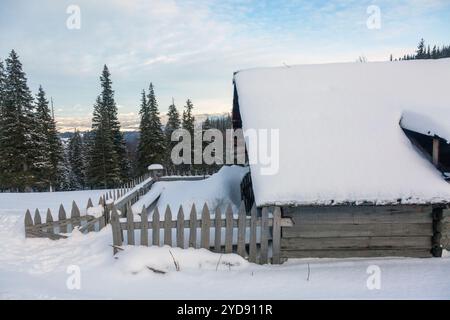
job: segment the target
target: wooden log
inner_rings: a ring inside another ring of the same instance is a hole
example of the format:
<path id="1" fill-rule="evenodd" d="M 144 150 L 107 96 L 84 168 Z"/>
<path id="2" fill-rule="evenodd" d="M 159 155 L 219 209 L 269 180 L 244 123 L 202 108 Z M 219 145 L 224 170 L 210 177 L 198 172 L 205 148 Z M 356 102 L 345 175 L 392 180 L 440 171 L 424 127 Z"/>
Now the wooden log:
<path id="1" fill-rule="evenodd" d="M 41 224 L 42 223 L 41 221 L 41 217 L 38 209 L 35 210 L 34 220 L 34 224 L 37 225 Z"/>
<path id="2" fill-rule="evenodd" d="M 53 218 L 50 210 L 48 207 L 46 218 L 46 224 L 48 224 L 47 229 L 46 227 L 46 232 L 53 234 L 55 233 L 54 231 Z"/>
<path id="3" fill-rule="evenodd" d="M 126 215 L 127 223 L 127 244 L 130 245 L 134 245 L 135 243 L 134 224 L 134 215 L 132 211 L 131 205 L 132 204 L 128 203 L 127 208 L 127 217 Z"/>
<path id="4" fill-rule="evenodd" d="M 118 251 L 118 248 L 122 246 L 122 233 L 120 225 L 119 216 L 117 210 L 115 206 L 113 206 L 111 216 L 111 223 L 113 239 L 113 251 L 115 255 Z"/>
<path id="5" fill-rule="evenodd" d="M 352 237 L 346 238 L 342 237 L 338 238 L 281 238 L 281 250 L 312 250 L 335 249 L 345 249 L 380 248 L 418 248 L 431 249 L 432 243 L 431 237 L 425 236 L 416 236 L 412 237 Z"/>
<path id="6" fill-rule="evenodd" d="M 426 258 L 432 256 L 429 249 L 420 249 L 408 248 L 406 249 L 382 249 L 360 250 L 303 250 L 281 251 L 281 258 L 352 258 L 375 257 L 409 257 Z"/>
<path id="7" fill-rule="evenodd" d="M 141 236 L 140 244 L 143 246 L 148 246 L 148 231 L 149 227 L 147 211 L 144 205 L 141 212 L 141 224 L 142 226 L 140 230 Z"/>
<path id="8" fill-rule="evenodd" d="M 237 254 L 243 257 L 246 257 L 245 241 L 246 225 L 246 217 L 245 204 L 242 200 L 239 210 L 238 215 L 238 239 L 237 250 Z"/>
<path id="9" fill-rule="evenodd" d="M 254 204 L 251 210 L 250 235 L 249 254 L 249 261 L 256 264 L 257 245 L 256 246 L 257 236 L 257 212 L 256 207 Z"/>
<path id="10" fill-rule="evenodd" d="M 267 264 L 268 260 L 268 235 L 269 231 L 268 222 L 268 209 L 267 207 L 263 207 L 262 211 L 261 222 L 261 235 L 260 256 L 260 264 Z"/>
<path id="11" fill-rule="evenodd" d="M 407 223 L 403 224 L 397 223 L 386 223 L 364 224 L 297 224 L 293 227 L 283 228 L 283 238 L 301 238 L 354 237 L 397 236 L 433 236 L 433 227 L 431 222 L 429 223 Z"/>
<path id="12" fill-rule="evenodd" d="M 221 248 L 221 242 L 222 222 L 222 214 L 220 208 L 221 207 L 217 207 L 215 211 L 215 246 L 214 244 L 215 252 L 217 252 L 218 253 L 222 251 Z"/>
<path id="13" fill-rule="evenodd" d="M 225 240 L 225 253 L 232 253 L 233 237 L 233 213 L 230 203 L 227 207 L 226 211 L 226 215 L 225 219 L 226 219 Z"/>
<path id="14" fill-rule="evenodd" d="M 195 202 L 192 206 L 190 214 L 190 226 L 189 243 L 189 247 L 197 248 L 197 214 L 195 204 Z"/>
<path id="15" fill-rule="evenodd" d="M 201 248 L 209 249 L 210 247 L 210 231 L 211 225 L 210 212 L 206 203 L 205 203 L 202 210 L 201 232 Z"/>
<path id="16" fill-rule="evenodd" d="M 80 216 L 80 210 L 74 200 L 72 203 L 71 218 L 79 218 Z M 81 225 L 81 223 L 75 220 L 76 221 L 72 224 L 73 228 Z"/>
<path id="17" fill-rule="evenodd" d="M 272 238 L 272 263 L 275 264 L 280 264 L 281 262 L 281 254 L 280 256 L 281 248 L 281 211 L 280 207 L 276 207 L 274 208 L 273 217 Z"/>
<path id="18" fill-rule="evenodd" d="M 62 204 L 61 204 L 59 208 L 58 216 L 59 224 L 60 222 L 59 229 L 59 233 L 67 233 L 67 225 L 61 225 L 61 222 L 67 219 L 66 216 L 66 212 Z"/>
<path id="19" fill-rule="evenodd" d="M 172 214 L 169 206 L 168 204 L 165 211 L 164 224 L 164 245 L 171 246 L 172 246 L 172 225 L 171 227 L 172 221 Z"/>
<path id="20" fill-rule="evenodd" d="M 178 211 L 177 220 L 177 226 L 176 224 L 177 232 L 177 247 L 184 249 L 184 230 L 185 224 L 183 208 L 180 204 L 180 207 Z"/>
<path id="21" fill-rule="evenodd" d="M 365 224 L 394 223 L 431 223 L 432 219 L 432 206 L 409 205 L 387 206 L 342 206 L 327 206 L 283 207 L 283 213 L 285 217 L 291 217 L 295 226 L 309 224 Z"/>
<path id="22" fill-rule="evenodd" d="M 157 207 L 156 207 L 153 213 L 152 222 L 152 245 L 157 246 L 161 245 L 160 244 L 160 215 Z"/>

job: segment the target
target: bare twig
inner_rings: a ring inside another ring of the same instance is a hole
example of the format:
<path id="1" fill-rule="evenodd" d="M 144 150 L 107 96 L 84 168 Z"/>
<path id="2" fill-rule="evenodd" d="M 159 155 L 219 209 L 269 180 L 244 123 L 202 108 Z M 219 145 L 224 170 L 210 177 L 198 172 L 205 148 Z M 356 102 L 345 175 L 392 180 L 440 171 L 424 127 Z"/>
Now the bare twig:
<path id="1" fill-rule="evenodd" d="M 221 259 L 223 255 L 224 254 L 221 254 L 218 260 L 216 267 L 216 271 L 218 271 L 218 269 Z"/>
<path id="2" fill-rule="evenodd" d="M 169 252 L 173 260 L 176 270 L 176 271 L 180 271 L 180 266 L 179 264 L 172 253 L 170 249 Z"/>
<path id="3" fill-rule="evenodd" d="M 112 247 L 119 250 L 123 251 L 125 250 L 121 247 L 114 245 L 109 245 Z"/>
<path id="4" fill-rule="evenodd" d="M 166 272 L 161 270 L 160 270 L 147 266 L 147 268 L 155 273 L 162 274 L 166 274 Z"/>

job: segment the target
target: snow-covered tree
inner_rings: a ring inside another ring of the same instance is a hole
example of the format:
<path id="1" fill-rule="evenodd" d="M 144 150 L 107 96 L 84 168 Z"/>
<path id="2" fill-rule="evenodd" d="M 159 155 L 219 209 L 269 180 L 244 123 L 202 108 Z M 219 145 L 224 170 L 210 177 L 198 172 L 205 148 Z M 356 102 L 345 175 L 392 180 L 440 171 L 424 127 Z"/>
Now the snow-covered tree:
<path id="1" fill-rule="evenodd" d="M 68 145 L 68 156 L 75 183 L 76 188 L 80 189 L 84 189 L 85 185 L 85 164 L 83 139 L 79 131 L 75 129 L 74 135 L 70 139 Z"/>
<path id="2" fill-rule="evenodd" d="M 176 130 L 181 128 L 181 124 L 180 115 L 175 105 L 174 101 L 171 102 L 173 103 L 169 106 L 167 114 L 168 120 L 164 130 L 166 142 L 166 166 L 171 166 L 173 165 L 170 158 L 172 148 L 178 143 L 171 140 L 172 133 Z"/>

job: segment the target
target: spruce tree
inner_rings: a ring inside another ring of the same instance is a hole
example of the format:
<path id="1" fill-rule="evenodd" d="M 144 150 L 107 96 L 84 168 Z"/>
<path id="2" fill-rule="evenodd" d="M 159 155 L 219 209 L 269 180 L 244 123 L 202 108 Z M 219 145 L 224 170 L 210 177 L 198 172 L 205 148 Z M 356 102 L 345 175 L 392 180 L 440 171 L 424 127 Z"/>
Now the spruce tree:
<path id="1" fill-rule="evenodd" d="M 0 59 L 0 138 L 2 135 L 2 123 L 3 103 L 5 87 L 5 79 L 6 77 L 3 63 Z M 0 170 L 0 190 L 4 188 L 4 181 L 3 172 L 4 171 Z M 0 163 L 2 157 L 5 156 L 0 148 Z"/>
<path id="2" fill-rule="evenodd" d="M 172 104 L 169 106 L 167 115 L 168 119 L 167 123 L 164 130 L 166 142 L 166 166 L 173 166 L 171 159 L 171 152 L 173 148 L 177 143 L 176 141 L 171 141 L 171 137 L 173 132 L 181 127 L 181 122 L 179 113 L 173 101 L 172 100 Z"/>
<path id="3" fill-rule="evenodd" d="M 68 156 L 70 164 L 71 169 L 73 174 L 75 186 L 79 189 L 84 189 L 85 185 L 85 163 L 83 147 L 83 140 L 81 135 L 79 131 L 75 129 L 74 135 L 70 139 L 68 145 Z"/>
<path id="4" fill-rule="evenodd" d="M 3 173 L 3 186 L 9 189 L 21 191 L 31 189 L 34 185 L 36 181 L 36 171 L 39 171 L 39 152 L 41 137 L 39 137 L 39 132 L 34 113 L 33 102 L 33 98 L 27 84 L 27 79 L 18 56 L 13 49 L 6 61 L 6 76 L 4 86 L 3 108 L 2 112 L 1 123 L 0 149 L 2 155 L 0 159 L 0 169 Z"/>
<path id="5" fill-rule="evenodd" d="M 186 102 L 185 110 L 183 110 L 182 119 L 182 128 L 186 130 L 190 133 L 191 137 L 191 165 L 187 164 L 183 167 L 187 170 L 187 169 L 191 169 L 195 166 L 193 166 L 194 162 L 194 139 L 195 118 L 193 115 L 193 104 L 189 98 Z"/>
<path id="6" fill-rule="evenodd" d="M 418 47 L 417 48 L 416 55 L 416 59 L 424 59 L 426 55 L 425 43 L 423 38 L 422 38 L 419 43 Z"/>
<path id="7" fill-rule="evenodd" d="M 150 83 L 148 95 L 147 95 L 146 99 L 142 98 L 140 114 L 141 114 L 140 133 L 140 139 L 138 147 L 138 172 L 141 174 L 146 172 L 149 165 L 155 163 L 162 164 L 165 157 L 165 139 L 161 123 L 157 100 L 154 91 L 153 83 Z"/>
<path id="8" fill-rule="evenodd" d="M 53 112 L 50 111 L 49 107 L 49 103 L 45 95 L 44 89 L 40 85 L 36 100 L 36 119 L 40 133 L 39 137 L 43 140 L 40 143 L 41 147 L 39 151 L 39 155 L 41 160 L 41 164 L 39 170 L 38 175 L 40 183 L 47 183 L 51 186 L 55 186 L 57 182 L 58 166 L 59 162 L 63 160 L 63 153 L 61 141 L 58 134 L 55 121 L 53 117 Z"/>

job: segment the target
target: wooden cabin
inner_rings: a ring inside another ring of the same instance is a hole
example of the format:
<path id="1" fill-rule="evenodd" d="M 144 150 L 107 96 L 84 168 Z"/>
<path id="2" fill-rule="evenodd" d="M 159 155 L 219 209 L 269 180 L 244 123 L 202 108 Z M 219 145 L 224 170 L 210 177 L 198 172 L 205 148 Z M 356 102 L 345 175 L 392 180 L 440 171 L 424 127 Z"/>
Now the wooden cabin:
<path id="1" fill-rule="evenodd" d="M 264 162 L 249 163 L 250 172 L 241 185 L 243 200 L 250 204 L 254 202 L 258 208 L 280 206 L 284 217 L 290 217 L 295 224 L 291 227 L 282 227 L 281 256 L 285 258 L 328 257 L 369 257 L 392 256 L 421 257 L 441 256 L 443 249 L 450 250 L 450 214 L 447 208 L 450 201 L 450 186 L 446 181 L 450 171 L 450 89 L 450 59 L 429 61 L 326 64 L 254 69 L 235 72 L 234 80 L 233 127 L 245 130 L 278 130 L 279 140 L 269 142 L 269 149 L 278 150 L 278 171 L 270 176 L 263 173 Z M 259 143 L 249 140 L 246 144 L 247 152 L 258 153 Z"/>

